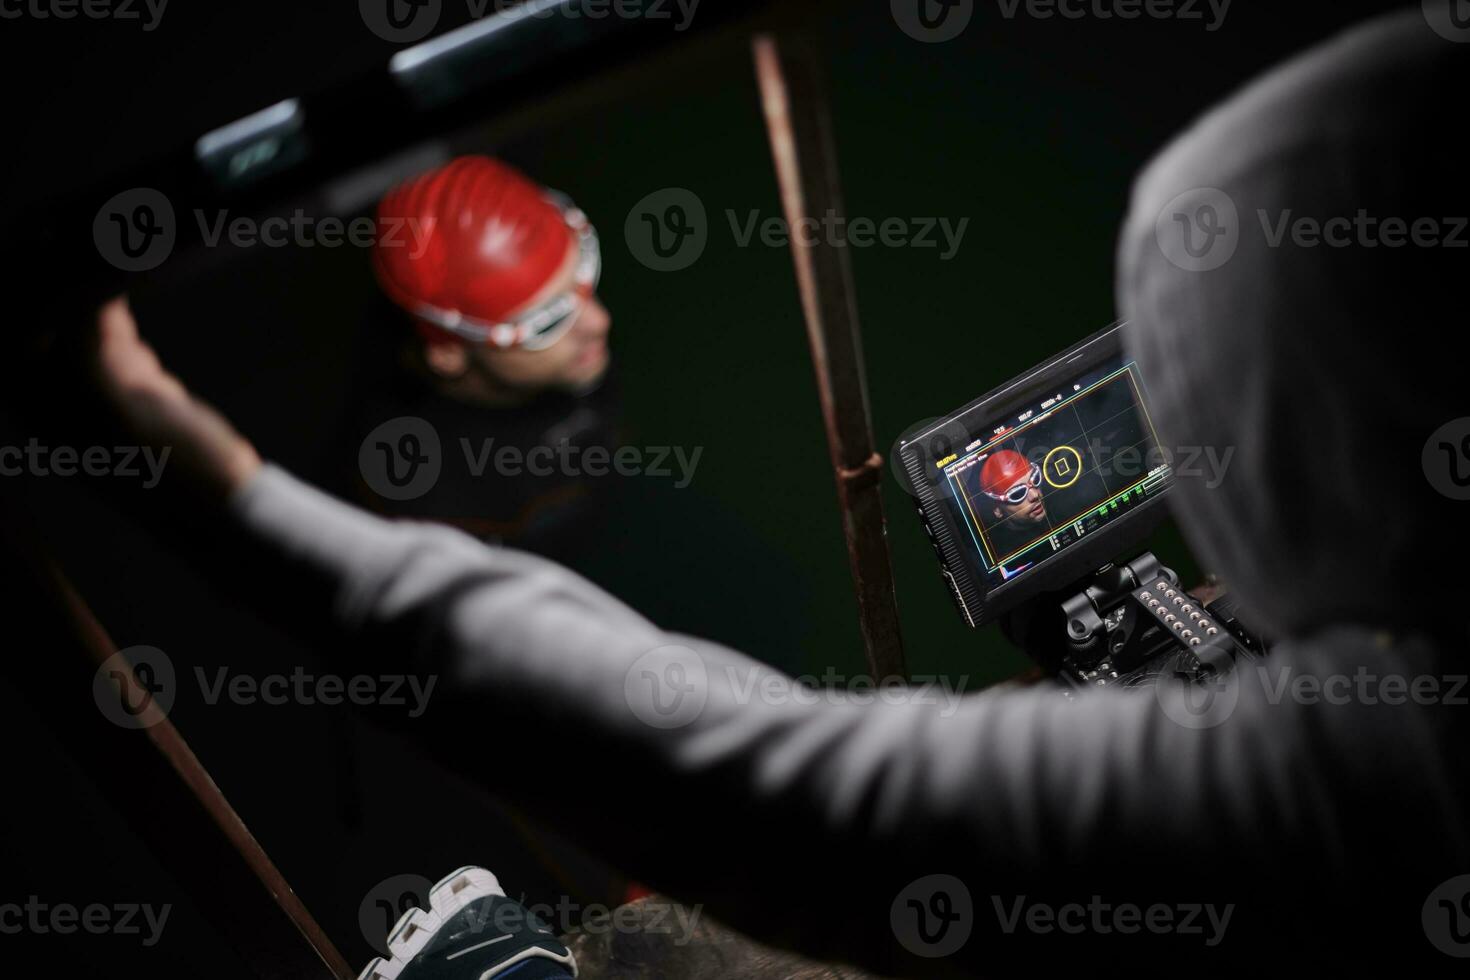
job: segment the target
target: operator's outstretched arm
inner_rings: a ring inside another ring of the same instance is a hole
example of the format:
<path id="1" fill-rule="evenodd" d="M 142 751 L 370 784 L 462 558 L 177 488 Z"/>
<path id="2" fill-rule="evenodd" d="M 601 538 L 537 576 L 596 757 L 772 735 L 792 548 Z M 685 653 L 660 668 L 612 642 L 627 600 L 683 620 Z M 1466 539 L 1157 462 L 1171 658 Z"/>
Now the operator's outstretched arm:
<path id="1" fill-rule="evenodd" d="M 1196 905 L 1185 947 L 1202 950 L 1262 921 L 1272 890 L 1338 872 L 1344 852 L 1380 843 L 1353 819 L 1351 792 L 1415 792 L 1423 835 L 1461 817 L 1421 792 L 1433 782 L 1435 740 L 1417 715 L 1315 712 L 1243 686 L 1226 722 L 1193 728 L 1167 694 L 1104 691 L 1071 703 L 1044 689 L 985 694 L 951 705 L 922 690 L 906 703 L 816 703 L 792 696 L 782 677 L 734 650 L 667 632 L 560 566 L 437 527 L 383 521 L 330 498 L 257 459 L 246 443 L 166 374 L 139 339 L 126 308 L 116 303 L 102 315 L 98 359 L 102 388 L 147 439 L 190 445 L 198 479 L 248 533 L 251 553 L 222 555 L 225 565 L 248 563 L 261 600 L 316 610 L 341 630 L 340 659 L 351 669 L 384 668 L 439 677 L 434 700 L 416 725 L 439 753 L 489 788 L 594 848 L 635 876 L 760 938 L 883 970 L 970 970 L 1036 938 L 1056 940 L 1059 926 L 1035 934 L 1034 906 L 1082 903 L 1085 923 L 1124 903 Z M 951 937 L 971 937 L 944 959 L 909 959 L 892 925 L 897 912 L 910 949 L 939 953 Z M 944 900 L 910 884 L 933 874 L 962 881 L 967 899 L 949 882 Z M 371 775 L 372 792 L 398 792 L 393 772 Z M 1344 759 L 1371 770 L 1353 781 L 1332 770 Z M 435 833 L 434 801 L 426 800 L 420 833 Z M 1387 658 L 1383 651 L 1348 651 L 1359 659 Z"/>

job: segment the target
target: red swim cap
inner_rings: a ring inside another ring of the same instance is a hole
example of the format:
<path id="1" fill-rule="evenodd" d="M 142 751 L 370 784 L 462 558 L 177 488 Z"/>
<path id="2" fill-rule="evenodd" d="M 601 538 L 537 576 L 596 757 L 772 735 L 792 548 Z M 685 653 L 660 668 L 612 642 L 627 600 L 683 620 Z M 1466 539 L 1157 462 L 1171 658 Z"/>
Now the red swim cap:
<path id="1" fill-rule="evenodd" d="M 980 489 L 988 496 L 1001 500 L 1007 492 L 1030 478 L 1032 466 L 1021 453 L 1011 450 L 1000 450 L 988 458 L 982 466 L 980 477 Z"/>
<path id="2" fill-rule="evenodd" d="M 483 156 L 466 156 L 400 184 L 383 197 L 377 212 L 379 233 L 373 250 L 373 266 L 381 287 L 395 303 L 412 314 L 422 304 L 492 323 L 501 321 L 532 298 L 565 263 L 575 236 L 559 208 L 548 198 L 547 191 L 505 163 Z"/>

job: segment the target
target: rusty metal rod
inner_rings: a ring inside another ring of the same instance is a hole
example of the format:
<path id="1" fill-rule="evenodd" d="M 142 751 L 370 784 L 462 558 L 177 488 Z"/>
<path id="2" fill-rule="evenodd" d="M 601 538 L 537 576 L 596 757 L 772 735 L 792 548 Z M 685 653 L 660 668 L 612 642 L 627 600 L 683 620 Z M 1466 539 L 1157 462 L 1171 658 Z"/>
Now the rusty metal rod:
<path id="1" fill-rule="evenodd" d="M 143 731 L 121 729 L 104 719 L 92 700 L 91 677 L 118 649 L 78 592 L 33 535 L 24 531 L 23 509 L 9 493 L 0 509 L 0 555 L 21 574 L 6 599 L 14 621 L 36 627 L 46 643 L 28 683 L 21 688 L 89 778 L 124 815 L 170 875 L 182 883 L 206 920 L 229 942 L 242 964 L 262 980 L 352 980 L 356 975 L 287 882 L 174 725 L 160 711 L 147 687 L 130 670 L 120 678 L 133 702 L 145 704 L 137 718 Z"/>
<path id="2" fill-rule="evenodd" d="M 803 242 L 795 231 L 830 214 L 843 214 L 830 119 L 816 61 L 809 50 L 760 35 L 753 42 L 756 73 L 786 219 L 810 347 L 812 353 L 869 668 L 877 678 L 907 677 L 881 490 L 883 457 L 875 450 L 853 281 L 846 250 L 830 242 Z"/>

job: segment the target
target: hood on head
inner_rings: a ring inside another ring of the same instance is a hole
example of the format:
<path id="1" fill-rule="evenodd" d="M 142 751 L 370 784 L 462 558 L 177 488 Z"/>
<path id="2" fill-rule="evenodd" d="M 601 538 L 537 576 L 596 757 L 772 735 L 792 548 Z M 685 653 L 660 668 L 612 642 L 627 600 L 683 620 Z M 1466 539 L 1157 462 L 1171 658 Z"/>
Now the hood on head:
<path id="1" fill-rule="evenodd" d="M 1370 22 L 1296 58 L 1203 117 L 1138 178 L 1120 244 L 1117 289 L 1129 349 L 1139 362 L 1162 437 L 1172 448 L 1234 452 L 1222 475 L 1181 471 L 1173 507 L 1198 557 L 1229 582 L 1261 629 L 1286 637 L 1337 624 L 1466 632 L 1456 605 L 1463 585 L 1470 503 L 1451 499 L 1433 486 L 1426 465 L 1450 466 L 1450 455 L 1427 444 L 1443 425 L 1470 415 L 1466 330 L 1470 316 L 1470 160 L 1462 149 L 1470 82 L 1470 44 L 1454 44 L 1431 31 L 1419 12 Z M 1382 223 L 1397 220 L 1442 244 L 1420 247 Z M 1335 225 L 1315 241 L 1301 218 Z"/>

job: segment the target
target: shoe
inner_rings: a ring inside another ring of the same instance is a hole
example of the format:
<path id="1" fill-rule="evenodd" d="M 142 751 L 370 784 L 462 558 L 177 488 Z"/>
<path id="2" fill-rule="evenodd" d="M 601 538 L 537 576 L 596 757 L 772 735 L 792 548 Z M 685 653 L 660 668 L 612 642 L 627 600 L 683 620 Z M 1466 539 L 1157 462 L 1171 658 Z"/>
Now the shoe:
<path id="1" fill-rule="evenodd" d="M 576 977 L 577 968 L 570 950 L 556 938 L 550 929 L 521 904 L 506 897 L 495 876 L 481 867 L 464 867 L 445 877 L 430 890 L 428 910 L 413 907 L 400 918 L 388 935 L 389 957 L 374 959 L 360 974 L 358 980 L 495 980 L 514 976 L 514 980 L 547 980 Z"/>

